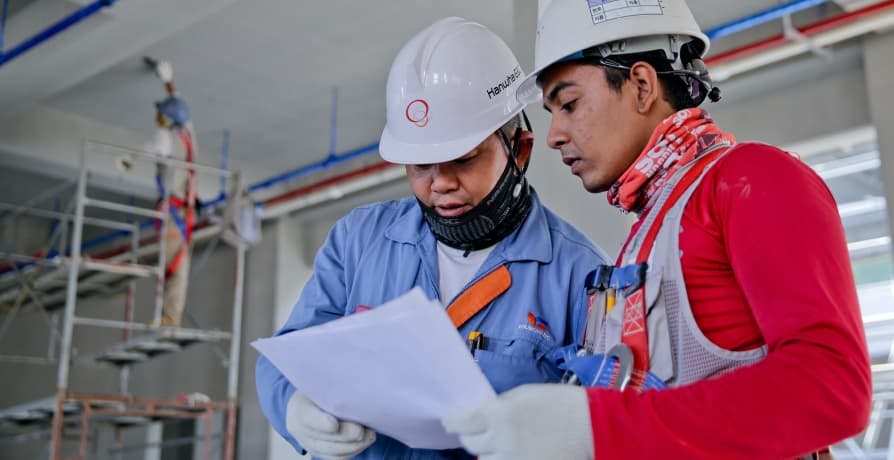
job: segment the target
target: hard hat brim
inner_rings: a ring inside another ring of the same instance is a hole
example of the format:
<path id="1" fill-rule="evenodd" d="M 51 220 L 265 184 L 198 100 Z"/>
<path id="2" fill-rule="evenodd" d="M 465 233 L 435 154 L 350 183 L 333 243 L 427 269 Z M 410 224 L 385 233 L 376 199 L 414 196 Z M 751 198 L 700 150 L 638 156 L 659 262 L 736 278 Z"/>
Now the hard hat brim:
<path id="1" fill-rule="evenodd" d="M 531 104 L 540 103 L 542 100 L 542 91 L 537 82 L 538 77 L 543 68 L 539 71 L 526 77 L 519 86 L 517 90 L 516 96 L 520 104 L 524 106 Z"/>
<path id="2" fill-rule="evenodd" d="M 395 137 L 386 126 L 381 135 L 379 146 L 380 157 L 391 163 L 408 165 L 419 164 L 434 164 L 452 161 L 466 155 L 501 127 L 502 123 L 496 126 L 491 126 L 464 137 L 446 142 L 436 143 L 423 143 L 417 144 L 404 142 Z M 517 115 L 524 109 L 524 105 L 519 105 L 507 119 L 508 120 Z"/>
<path id="3" fill-rule="evenodd" d="M 575 49 L 567 51 L 571 53 L 562 58 L 559 58 L 538 66 L 522 81 L 517 90 L 516 97 L 521 104 L 526 105 L 542 101 L 542 89 L 538 84 L 538 79 L 544 71 L 552 66 L 565 61 L 570 57 L 578 53 L 580 50 Z M 640 37 L 659 35 L 686 35 L 701 42 L 703 48 L 701 58 L 706 55 L 710 47 L 710 41 L 706 34 L 699 30 L 678 31 L 673 28 L 660 28 L 641 34 L 633 34 L 629 36 L 619 37 L 616 40 L 634 39 Z M 601 43 L 591 43 L 586 48 L 599 45 Z"/>

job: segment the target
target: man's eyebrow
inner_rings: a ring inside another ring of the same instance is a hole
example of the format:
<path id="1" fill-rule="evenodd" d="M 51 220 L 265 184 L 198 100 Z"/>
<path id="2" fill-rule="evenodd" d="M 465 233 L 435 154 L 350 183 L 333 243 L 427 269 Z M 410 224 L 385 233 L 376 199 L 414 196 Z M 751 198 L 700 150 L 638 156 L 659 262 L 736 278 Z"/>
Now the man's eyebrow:
<path id="1" fill-rule="evenodd" d="M 576 84 L 569 82 L 560 82 L 554 86 L 547 96 L 547 101 L 554 101 L 557 97 L 560 92 L 565 89 L 569 87 L 576 86 Z"/>

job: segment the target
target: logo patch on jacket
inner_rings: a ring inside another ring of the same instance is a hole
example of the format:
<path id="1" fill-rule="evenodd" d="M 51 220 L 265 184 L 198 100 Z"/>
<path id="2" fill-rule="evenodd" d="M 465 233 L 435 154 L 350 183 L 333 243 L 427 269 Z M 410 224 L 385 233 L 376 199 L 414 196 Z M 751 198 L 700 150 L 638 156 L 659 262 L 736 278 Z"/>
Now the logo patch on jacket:
<path id="1" fill-rule="evenodd" d="M 542 318 L 534 315 L 533 313 L 529 312 L 528 315 L 528 321 L 531 326 L 541 331 L 548 332 L 549 326 L 547 322 Z"/>
<path id="2" fill-rule="evenodd" d="M 549 325 L 547 321 L 540 317 L 535 315 L 530 311 L 527 316 L 528 323 L 519 324 L 518 328 L 521 329 L 536 333 L 545 339 L 550 341 L 554 340 L 549 331 Z"/>

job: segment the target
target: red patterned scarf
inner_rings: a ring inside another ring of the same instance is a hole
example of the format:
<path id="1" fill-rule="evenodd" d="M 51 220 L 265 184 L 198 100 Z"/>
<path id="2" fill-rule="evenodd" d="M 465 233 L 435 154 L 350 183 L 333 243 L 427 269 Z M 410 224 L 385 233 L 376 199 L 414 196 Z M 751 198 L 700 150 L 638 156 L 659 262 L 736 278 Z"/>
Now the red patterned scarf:
<path id="1" fill-rule="evenodd" d="M 736 142 L 734 136 L 721 130 L 706 111 L 696 108 L 679 111 L 661 122 L 656 128 L 644 150 L 636 160 L 611 188 L 607 195 L 610 204 L 628 212 L 642 213 L 651 207 L 653 197 L 673 174 L 685 165 L 700 158 L 704 152 L 718 144 L 725 143 L 733 146 Z"/>

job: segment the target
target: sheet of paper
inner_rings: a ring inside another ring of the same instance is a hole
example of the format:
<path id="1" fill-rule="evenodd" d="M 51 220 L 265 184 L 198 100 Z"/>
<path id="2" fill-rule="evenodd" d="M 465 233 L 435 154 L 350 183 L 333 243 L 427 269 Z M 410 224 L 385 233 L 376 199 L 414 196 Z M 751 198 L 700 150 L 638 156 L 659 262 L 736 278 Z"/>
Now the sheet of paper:
<path id="1" fill-rule="evenodd" d="M 279 369 L 294 386 L 324 410 L 340 418 L 360 423 L 415 448 L 440 449 L 460 447 L 458 439 L 443 430 L 439 419 L 449 411 L 478 405 L 496 397 L 495 392 L 474 360 L 440 304 L 427 299 L 420 288 L 379 307 L 318 326 L 267 339 L 255 340 L 252 344 Z"/>

